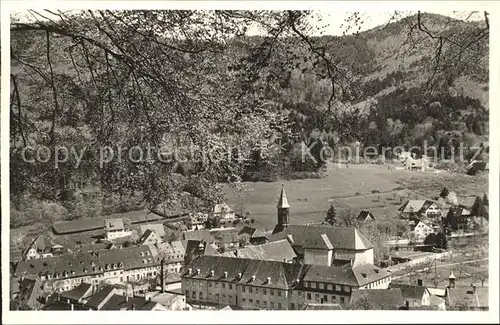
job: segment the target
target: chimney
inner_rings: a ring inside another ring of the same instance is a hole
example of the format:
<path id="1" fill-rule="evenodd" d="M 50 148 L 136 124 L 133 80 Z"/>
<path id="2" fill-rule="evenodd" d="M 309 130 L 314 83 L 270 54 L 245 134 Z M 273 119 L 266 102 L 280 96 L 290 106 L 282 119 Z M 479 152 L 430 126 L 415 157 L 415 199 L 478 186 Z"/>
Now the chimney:
<path id="1" fill-rule="evenodd" d="M 215 274 L 214 270 L 211 270 L 211 276 L 213 277 Z"/>
<path id="2" fill-rule="evenodd" d="M 241 279 L 242 278 L 242 274 L 240 271 L 238 274 L 238 279 Z"/>
<path id="3" fill-rule="evenodd" d="M 271 277 L 267 277 L 267 284 L 270 284 L 271 282 Z"/>
<path id="4" fill-rule="evenodd" d="M 197 274 L 198 276 L 201 272 L 201 268 L 200 270 L 198 267 L 196 275 Z"/>
<path id="5" fill-rule="evenodd" d="M 454 271 L 452 271 L 449 277 L 449 288 L 455 288 L 455 280 L 456 280 L 454 275 L 453 272 Z"/>
<path id="6" fill-rule="evenodd" d="M 164 293 L 164 260 L 162 257 L 161 262 L 160 277 L 161 293 Z"/>
<path id="7" fill-rule="evenodd" d="M 71 303 L 70 306 L 70 310 L 73 311 L 74 309 L 74 304 Z"/>
<path id="8" fill-rule="evenodd" d="M 224 278 L 227 278 L 228 276 L 228 272 L 226 271 L 224 271 Z"/>
<path id="9" fill-rule="evenodd" d="M 417 282 L 418 286 L 423 286 L 423 282 L 422 279 L 418 279 Z"/>
<path id="10" fill-rule="evenodd" d="M 476 289 L 475 285 L 471 284 L 472 292 L 474 295 L 476 293 Z"/>
<path id="11" fill-rule="evenodd" d="M 255 275 L 252 275 L 252 282 L 255 281 L 256 277 Z"/>
<path id="12" fill-rule="evenodd" d="M 69 305 L 70 303 L 70 299 L 67 299 L 66 301 Z"/>

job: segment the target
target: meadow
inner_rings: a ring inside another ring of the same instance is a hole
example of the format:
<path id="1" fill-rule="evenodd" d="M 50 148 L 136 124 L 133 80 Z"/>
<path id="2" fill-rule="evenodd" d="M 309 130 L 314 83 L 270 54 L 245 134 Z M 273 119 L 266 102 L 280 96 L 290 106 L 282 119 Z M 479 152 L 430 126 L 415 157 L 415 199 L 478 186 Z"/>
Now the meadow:
<path id="1" fill-rule="evenodd" d="M 448 173 L 444 171 L 434 175 L 432 171 L 423 172 L 403 170 L 392 170 L 384 165 L 369 164 L 351 165 L 347 169 L 344 165 L 331 164 L 327 165 L 327 176 L 319 179 L 286 180 L 274 182 L 245 182 L 243 191 L 236 191 L 227 185 L 224 189 L 227 203 L 239 214 L 249 213 L 251 217 L 255 219 L 254 227 L 272 230 L 276 222 L 276 205 L 283 183 L 290 206 L 291 224 L 300 224 L 323 221 L 330 204 L 334 204 L 338 211 L 345 209 L 350 209 L 357 214 L 363 209 L 368 209 L 379 219 L 392 218 L 396 216 L 398 207 L 408 199 L 433 199 L 438 196 L 443 187 L 447 187 L 451 191 L 456 191 L 460 199 L 469 202 L 471 196 L 481 195 L 488 192 L 488 179 L 486 174 L 475 176 Z"/>

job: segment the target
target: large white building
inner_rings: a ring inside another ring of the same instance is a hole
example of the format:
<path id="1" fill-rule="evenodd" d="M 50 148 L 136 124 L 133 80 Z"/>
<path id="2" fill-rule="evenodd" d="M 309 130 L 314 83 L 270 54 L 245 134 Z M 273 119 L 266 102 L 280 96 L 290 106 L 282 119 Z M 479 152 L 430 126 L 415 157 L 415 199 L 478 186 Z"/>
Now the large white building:
<path id="1" fill-rule="evenodd" d="M 268 237 L 270 242 L 278 240 L 287 239 L 290 243 L 296 252 L 298 257 L 306 264 L 331 266 L 335 264 L 352 264 L 354 266 L 365 264 L 373 264 L 374 260 L 373 250 L 374 246 L 358 229 L 349 227 L 337 227 L 314 225 L 290 225 L 289 206 L 284 187 L 281 192 L 277 208 L 278 210 L 278 222 L 272 234 Z"/>
<path id="2" fill-rule="evenodd" d="M 261 309 L 278 310 L 301 310 L 309 303 L 331 303 L 348 304 L 352 289 L 386 288 L 392 279 L 390 273 L 373 265 L 364 265 L 353 267 L 349 265 L 335 267 L 252 259 L 236 258 L 221 256 L 210 256 L 206 255 L 198 258 L 189 264 L 182 275 L 182 291 L 186 296 L 186 303 L 194 305 L 219 306 L 221 308 L 227 305 L 249 310 Z"/>

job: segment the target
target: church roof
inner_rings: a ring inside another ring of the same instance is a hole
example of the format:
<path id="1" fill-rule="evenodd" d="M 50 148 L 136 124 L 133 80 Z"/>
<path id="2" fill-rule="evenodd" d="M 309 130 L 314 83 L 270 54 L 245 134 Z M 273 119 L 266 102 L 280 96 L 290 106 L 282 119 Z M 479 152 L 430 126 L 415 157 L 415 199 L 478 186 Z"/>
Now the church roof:
<path id="1" fill-rule="evenodd" d="M 269 237 L 270 242 L 286 238 L 291 242 L 292 246 L 309 246 L 311 239 L 319 240 L 322 239 L 322 235 L 326 235 L 330 243 L 334 249 L 365 250 L 374 247 L 372 243 L 358 230 L 356 228 L 346 227 L 316 226 L 298 225 L 290 225 L 282 231 L 274 234 Z M 330 244 L 324 244 L 328 246 Z"/>
<path id="2" fill-rule="evenodd" d="M 277 206 L 279 208 L 290 208 L 290 205 L 288 204 L 288 200 L 285 192 L 284 185 L 283 186 L 280 195 L 279 200 Z"/>

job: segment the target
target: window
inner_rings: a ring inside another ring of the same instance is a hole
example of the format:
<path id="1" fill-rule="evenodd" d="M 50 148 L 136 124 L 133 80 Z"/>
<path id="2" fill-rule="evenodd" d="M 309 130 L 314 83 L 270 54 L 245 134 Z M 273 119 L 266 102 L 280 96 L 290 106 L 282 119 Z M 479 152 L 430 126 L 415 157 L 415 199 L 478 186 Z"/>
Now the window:
<path id="1" fill-rule="evenodd" d="M 256 300 L 256 304 L 259 305 L 260 303 L 260 301 L 258 300 Z"/>
<path id="2" fill-rule="evenodd" d="M 340 297 L 340 302 L 343 303 L 345 302 L 345 298 L 344 297 Z"/>
<path id="3" fill-rule="evenodd" d="M 320 283 L 320 289 L 325 289 L 324 284 L 322 283 Z"/>
<path id="4" fill-rule="evenodd" d="M 294 303 L 291 303 L 290 305 L 290 309 L 293 310 L 295 309 L 295 307 Z"/>
<path id="5" fill-rule="evenodd" d="M 327 287 L 328 290 L 333 290 L 333 288 L 332 284 L 328 284 Z"/>
<path id="6" fill-rule="evenodd" d="M 278 303 L 278 309 L 281 309 L 282 308 L 282 304 L 280 303 Z"/>
<path id="7" fill-rule="evenodd" d="M 258 294 L 259 294 L 259 288 L 255 288 L 255 293 Z"/>
<path id="8" fill-rule="evenodd" d="M 309 287 L 309 282 L 305 281 L 307 282 L 304 282 L 304 285 L 306 288 Z"/>
<path id="9" fill-rule="evenodd" d="M 274 309 L 274 302 L 272 302 L 270 303 L 271 307 L 269 308 Z"/>
<path id="10" fill-rule="evenodd" d="M 245 292 L 245 288 L 246 287 L 242 286 L 242 292 Z"/>
<path id="11" fill-rule="evenodd" d="M 315 284 L 315 288 L 318 289 L 319 289 L 319 287 L 318 283 L 313 283 Z"/>
<path id="12" fill-rule="evenodd" d="M 315 300 L 318 301 L 319 301 L 319 294 L 315 294 Z"/>
<path id="13" fill-rule="evenodd" d="M 215 282 L 215 286 L 217 289 L 218 286 L 218 282 Z"/>
<path id="14" fill-rule="evenodd" d="M 203 292 L 199 292 L 199 298 L 202 299 L 203 299 Z"/>
<path id="15" fill-rule="evenodd" d="M 274 290 L 270 290 L 271 297 L 272 296 L 274 295 Z"/>
<path id="16" fill-rule="evenodd" d="M 307 299 L 310 300 L 311 300 L 311 293 L 307 293 Z"/>
<path id="17" fill-rule="evenodd" d="M 229 289 L 232 290 L 232 284 L 228 284 Z"/>
<path id="18" fill-rule="evenodd" d="M 249 299 L 249 303 L 253 304 L 251 303 L 253 303 L 253 299 Z"/>
<path id="19" fill-rule="evenodd" d="M 254 288 L 250 287 L 249 288 L 249 293 L 252 293 L 253 290 L 252 289 Z"/>
<path id="20" fill-rule="evenodd" d="M 225 288 L 225 283 L 221 283 L 221 286 L 224 290 Z"/>
<path id="21" fill-rule="evenodd" d="M 350 292 L 350 287 L 348 286 L 344 286 L 344 291 L 346 292 Z"/>
<path id="22" fill-rule="evenodd" d="M 263 294 L 266 295 L 267 293 L 267 291 L 264 287 L 263 292 Z"/>
<path id="23" fill-rule="evenodd" d="M 328 296 L 327 295 L 323 295 L 323 302 L 326 303 L 328 302 Z"/>
<path id="24" fill-rule="evenodd" d="M 278 290 L 277 292 L 279 297 L 280 296 L 281 296 L 282 293 L 281 290 Z"/>
<path id="25" fill-rule="evenodd" d="M 246 299 L 244 297 L 242 300 L 242 303 L 246 303 Z"/>
<path id="26" fill-rule="evenodd" d="M 336 285 L 335 290 L 337 291 L 341 291 L 341 286 L 340 285 Z"/>
<path id="27" fill-rule="evenodd" d="M 192 291 L 192 298 L 196 298 L 196 292 L 194 291 Z"/>
<path id="28" fill-rule="evenodd" d="M 209 287 L 212 287 L 212 283 L 210 281 L 208 284 Z"/>
<path id="29" fill-rule="evenodd" d="M 332 300 L 335 301 L 336 301 L 336 296 L 334 295 L 332 295 Z"/>

